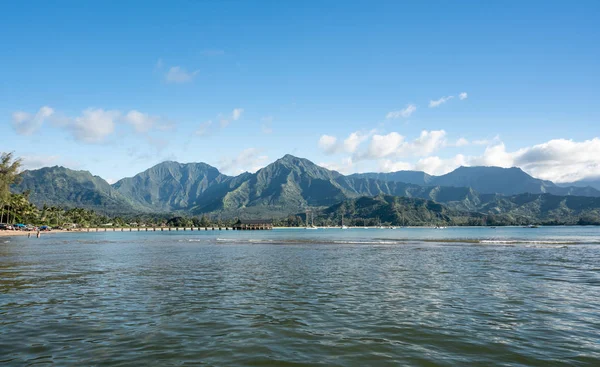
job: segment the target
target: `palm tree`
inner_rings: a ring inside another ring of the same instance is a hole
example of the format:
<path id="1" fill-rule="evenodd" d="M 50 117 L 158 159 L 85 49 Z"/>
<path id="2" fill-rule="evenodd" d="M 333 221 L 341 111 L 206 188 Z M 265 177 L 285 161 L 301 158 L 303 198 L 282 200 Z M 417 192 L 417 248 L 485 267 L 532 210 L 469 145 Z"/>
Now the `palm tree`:
<path id="1" fill-rule="evenodd" d="M 17 181 L 19 177 L 18 175 L 21 164 L 21 160 L 13 158 L 13 153 L 2 153 L 0 156 L 0 202 L 2 209 L 0 219 L 4 217 L 4 209 L 7 204 L 10 206 L 9 202 L 11 199 L 10 186 Z"/>

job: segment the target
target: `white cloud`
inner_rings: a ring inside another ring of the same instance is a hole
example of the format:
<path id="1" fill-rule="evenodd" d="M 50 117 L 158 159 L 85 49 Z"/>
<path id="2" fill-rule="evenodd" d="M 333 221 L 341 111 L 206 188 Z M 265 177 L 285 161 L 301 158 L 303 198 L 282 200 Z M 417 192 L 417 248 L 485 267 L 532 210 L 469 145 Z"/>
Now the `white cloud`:
<path id="1" fill-rule="evenodd" d="M 119 111 L 88 108 L 82 112 L 81 116 L 75 118 L 68 127 L 72 132 L 75 138 L 80 141 L 88 143 L 97 143 L 101 142 L 109 135 L 114 132 L 116 120 L 122 115 Z"/>
<path id="2" fill-rule="evenodd" d="M 60 157 L 56 155 L 50 155 L 52 156 L 44 155 L 21 155 L 22 164 L 21 166 L 23 170 L 31 170 L 49 166 L 56 165 Z"/>
<path id="3" fill-rule="evenodd" d="M 51 107 L 44 106 L 34 115 L 21 111 L 13 112 L 13 125 L 18 133 L 23 134 L 32 134 L 42 127 L 45 120 L 49 121 L 52 127 L 56 128 L 63 129 L 72 135 L 77 141 L 87 143 L 99 143 L 104 141 L 106 137 L 114 133 L 116 126 L 120 123 L 126 123 L 132 126 L 136 133 L 146 134 L 153 129 L 162 131 L 171 129 L 174 125 L 166 120 L 135 110 L 131 110 L 125 114 L 117 110 L 106 110 L 99 108 L 89 108 L 85 110 L 78 116 L 74 117 L 70 117 L 54 111 Z"/>
<path id="4" fill-rule="evenodd" d="M 224 173 L 236 175 L 247 171 L 251 172 L 255 172 L 265 166 L 268 160 L 268 156 L 261 154 L 261 150 L 254 148 L 248 148 L 239 153 L 236 157 L 221 160 L 220 165 L 220 171 Z"/>
<path id="5" fill-rule="evenodd" d="M 487 146 L 482 156 L 472 157 L 469 160 L 469 165 L 486 166 L 495 166 L 508 168 L 514 166 L 514 159 L 512 155 L 506 151 L 504 143 L 500 142 L 495 144 Z"/>
<path id="6" fill-rule="evenodd" d="M 230 123 L 232 121 L 236 121 L 240 119 L 244 111 L 244 109 L 240 108 L 235 108 L 228 117 L 224 117 L 223 115 L 219 115 L 218 117 L 221 127 L 227 127 Z"/>
<path id="7" fill-rule="evenodd" d="M 25 135 L 30 135 L 38 131 L 42 126 L 45 120 L 54 114 L 54 110 L 50 107 L 46 106 L 42 106 L 35 115 L 30 114 L 26 112 L 21 111 L 17 111 L 13 113 L 12 118 L 12 123 L 13 127 L 18 134 Z"/>
<path id="8" fill-rule="evenodd" d="M 418 108 L 413 104 L 408 104 L 404 109 L 397 111 L 393 111 L 389 112 L 386 116 L 386 119 L 396 119 L 401 117 L 406 118 L 410 117 L 416 110 Z"/>
<path id="9" fill-rule="evenodd" d="M 320 149 L 326 154 L 334 154 L 344 152 L 350 153 L 354 153 L 358 148 L 361 144 L 374 134 L 375 130 L 368 132 L 362 132 L 358 131 L 351 133 L 344 141 L 339 141 L 336 137 L 328 135 L 322 135 L 319 140 L 318 144 Z"/>
<path id="10" fill-rule="evenodd" d="M 430 100 L 429 105 L 430 108 L 434 108 L 440 106 L 440 105 L 445 103 L 454 98 L 454 96 L 448 96 L 446 97 L 441 97 L 440 99 L 436 100 Z"/>
<path id="11" fill-rule="evenodd" d="M 373 135 L 366 151 L 354 154 L 355 160 L 364 159 L 374 159 L 400 157 L 415 156 L 425 156 L 445 146 L 446 144 L 446 132 L 443 130 L 437 130 L 429 131 L 423 130 L 418 138 L 412 141 L 406 141 L 405 137 L 396 132 L 392 132 L 386 135 Z"/>
<path id="12" fill-rule="evenodd" d="M 403 161 L 395 161 L 388 159 L 379 160 L 379 170 L 382 172 L 393 172 L 405 170 L 412 170 L 421 171 L 433 175 L 441 175 L 452 171 L 462 165 L 466 165 L 467 161 L 466 157 L 460 154 L 454 157 L 446 159 L 443 159 L 437 156 L 431 156 L 419 159 L 418 161 L 414 163 Z"/>
<path id="13" fill-rule="evenodd" d="M 370 134 L 362 134 L 359 132 L 354 132 L 349 135 L 349 137 L 344 140 L 343 146 L 345 151 L 349 153 L 354 153 L 362 142 L 366 141 L 369 137 Z"/>
<path id="14" fill-rule="evenodd" d="M 136 110 L 130 110 L 124 117 L 124 121 L 132 125 L 136 132 L 142 133 L 147 132 L 152 129 L 155 125 L 158 120 L 159 122 L 159 117 L 155 116 L 151 116 L 147 114 L 140 112 Z"/>
<path id="15" fill-rule="evenodd" d="M 459 147 L 465 146 L 469 145 L 469 141 L 466 139 L 461 137 L 455 142 L 454 146 Z"/>
<path id="16" fill-rule="evenodd" d="M 167 72 L 165 76 L 166 82 L 171 83 L 185 83 L 190 82 L 196 77 L 199 72 L 199 70 L 194 71 L 190 72 L 183 68 L 179 66 L 172 66 Z"/>
<path id="17" fill-rule="evenodd" d="M 409 163 L 410 162 L 398 161 L 393 161 L 389 159 L 383 159 L 379 161 L 379 171 L 382 172 L 393 172 L 407 170 L 413 170 L 414 168 L 413 164 Z"/>
<path id="18" fill-rule="evenodd" d="M 389 156 L 397 152 L 397 151 L 404 142 L 404 137 L 397 132 L 393 132 L 386 135 L 379 135 L 377 134 L 372 136 L 367 152 L 365 156 L 369 159 L 381 158 Z"/>
<path id="19" fill-rule="evenodd" d="M 496 163 L 505 167 L 516 166 L 521 168 L 532 176 L 557 182 L 570 182 L 600 175 L 600 138 L 596 137 L 592 139 L 580 142 L 564 139 L 556 139 L 530 147 L 520 149 L 514 152 L 506 152 L 504 144 L 497 144 L 489 153 L 487 148 L 483 158 L 488 163 Z M 490 154 L 493 158 L 489 158 Z"/>
<path id="20" fill-rule="evenodd" d="M 505 144 L 496 137 L 486 148 L 481 155 L 467 157 L 459 154 L 452 158 L 444 159 L 435 156 L 423 158 L 414 164 L 414 169 L 437 175 L 449 172 L 460 166 L 495 166 L 507 168 L 512 167 L 518 167 L 534 177 L 560 183 L 577 181 L 590 177 L 600 176 L 600 138 L 595 138 L 579 142 L 565 139 L 556 139 L 529 147 L 522 148 L 514 151 L 507 151 Z"/>
<path id="21" fill-rule="evenodd" d="M 326 154 L 332 154 L 336 153 L 338 149 L 337 142 L 337 138 L 333 136 L 327 135 L 322 135 L 319 140 L 318 145 L 321 150 Z"/>
<path id="22" fill-rule="evenodd" d="M 75 161 L 70 159 L 66 159 L 60 156 L 56 155 L 25 154 L 20 157 L 22 162 L 21 166 L 21 170 L 32 170 L 41 168 L 46 167 L 60 165 L 75 170 L 82 169 L 81 161 L 79 160 Z"/>
<path id="23" fill-rule="evenodd" d="M 398 153 L 400 155 L 407 155 L 424 156 L 429 154 L 443 147 L 446 143 L 446 138 L 445 140 L 446 132 L 443 130 L 437 130 L 429 131 L 423 130 L 418 138 L 412 142 L 408 143 L 403 146 L 403 150 Z"/>
<path id="24" fill-rule="evenodd" d="M 353 168 L 353 161 L 351 157 L 348 157 L 343 159 L 342 158 L 341 162 L 323 162 L 319 163 L 319 166 L 325 167 L 325 168 L 339 172 L 343 174 L 348 174 L 352 172 Z"/>
<path id="25" fill-rule="evenodd" d="M 465 92 L 463 92 L 459 94 L 459 98 L 460 100 L 464 100 L 468 98 L 468 94 Z"/>
<path id="26" fill-rule="evenodd" d="M 454 157 L 447 159 L 443 159 L 436 156 L 432 156 L 420 159 L 414 166 L 415 170 L 423 171 L 431 175 L 442 175 L 452 171 L 461 166 L 467 164 L 465 156 L 459 154 Z"/>

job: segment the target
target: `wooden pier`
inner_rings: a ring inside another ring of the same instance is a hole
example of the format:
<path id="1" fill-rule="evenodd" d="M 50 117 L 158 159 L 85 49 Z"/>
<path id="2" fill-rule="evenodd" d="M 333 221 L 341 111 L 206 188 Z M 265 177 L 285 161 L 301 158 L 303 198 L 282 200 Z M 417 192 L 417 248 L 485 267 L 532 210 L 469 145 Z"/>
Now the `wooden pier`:
<path id="1" fill-rule="evenodd" d="M 251 221 L 255 223 L 237 223 L 231 227 L 224 226 L 220 227 L 219 226 L 199 227 L 105 227 L 83 228 L 73 229 L 74 232 L 153 232 L 162 231 L 160 232 L 169 231 L 200 231 L 245 230 L 272 230 L 273 228 L 272 222 L 260 221 Z"/>

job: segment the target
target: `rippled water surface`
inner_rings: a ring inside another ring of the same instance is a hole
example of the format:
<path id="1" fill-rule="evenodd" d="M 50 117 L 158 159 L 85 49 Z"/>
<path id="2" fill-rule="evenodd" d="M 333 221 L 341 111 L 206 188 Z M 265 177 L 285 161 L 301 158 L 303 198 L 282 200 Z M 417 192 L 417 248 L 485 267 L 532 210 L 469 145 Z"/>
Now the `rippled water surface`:
<path id="1" fill-rule="evenodd" d="M 600 365 L 600 228 L 573 227 L 569 228 L 475 228 L 421 229 L 285 230 L 241 232 L 230 231 L 54 234 L 36 238 L 0 238 L 0 365 L 26 365 L 119 366 L 142 365 L 290 366 L 309 365 L 353 366 L 436 365 Z"/>

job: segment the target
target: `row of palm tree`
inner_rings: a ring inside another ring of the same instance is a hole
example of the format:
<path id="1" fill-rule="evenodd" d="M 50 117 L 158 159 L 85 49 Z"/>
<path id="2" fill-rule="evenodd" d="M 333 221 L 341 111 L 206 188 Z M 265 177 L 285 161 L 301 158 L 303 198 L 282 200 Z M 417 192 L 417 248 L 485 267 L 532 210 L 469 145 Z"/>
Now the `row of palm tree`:
<path id="1" fill-rule="evenodd" d="M 11 194 L 5 202 L 0 208 L 0 223 L 7 223 L 11 224 L 20 223 L 24 223 L 40 225 L 47 225 L 56 227 L 63 226 L 67 223 L 85 227 L 92 225 L 97 225 L 102 224 L 107 221 L 107 218 L 99 215 L 93 211 L 81 208 L 74 208 L 66 209 L 55 206 L 44 206 L 41 210 L 29 202 L 27 193 L 22 194 Z"/>
<path id="2" fill-rule="evenodd" d="M 0 212 L 0 222 L 7 223 L 26 222 L 35 220 L 38 217 L 39 211 L 35 205 L 31 204 L 28 199 L 28 193 L 22 194 L 10 194 L 3 202 Z"/>

